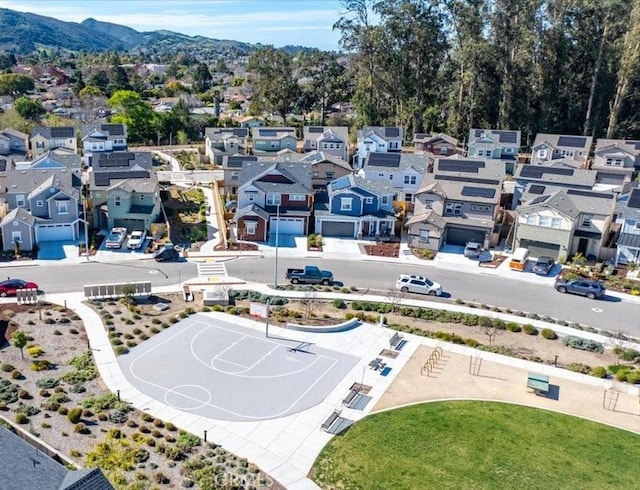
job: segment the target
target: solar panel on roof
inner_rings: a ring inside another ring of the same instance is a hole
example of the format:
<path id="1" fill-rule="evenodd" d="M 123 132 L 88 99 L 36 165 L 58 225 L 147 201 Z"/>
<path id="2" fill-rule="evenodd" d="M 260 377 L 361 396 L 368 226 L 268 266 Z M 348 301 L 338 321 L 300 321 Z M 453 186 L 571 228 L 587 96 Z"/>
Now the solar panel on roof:
<path id="1" fill-rule="evenodd" d="M 75 128 L 71 127 L 52 127 L 50 130 L 52 137 L 57 138 L 70 138 L 74 137 Z"/>
<path id="2" fill-rule="evenodd" d="M 414 140 L 429 138 L 431 135 L 427 133 L 416 133 L 414 136 Z"/>
<path id="3" fill-rule="evenodd" d="M 130 161 L 136 157 L 130 153 L 110 153 L 108 154 L 101 154 L 98 160 L 98 167 L 127 167 L 130 165 Z"/>
<path id="4" fill-rule="evenodd" d="M 476 161 L 470 160 L 439 160 L 438 165 L 438 170 L 443 171 L 452 171 L 470 173 L 478 173 L 479 169 L 485 167 L 485 162 L 480 160 Z"/>
<path id="5" fill-rule="evenodd" d="M 322 133 L 324 132 L 324 128 L 322 127 L 309 127 L 308 130 L 309 133 Z"/>
<path id="6" fill-rule="evenodd" d="M 545 196 L 536 197 L 536 198 L 532 200 L 529 204 L 536 204 L 544 202 L 550 197 L 549 195 L 545 195 Z"/>
<path id="7" fill-rule="evenodd" d="M 636 140 L 629 140 L 624 143 L 633 146 L 636 150 L 640 150 L 640 141 Z"/>
<path id="8" fill-rule="evenodd" d="M 464 186 L 461 191 L 461 195 L 470 197 L 494 198 L 496 190 L 491 188 L 482 188 L 478 187 Z"/>
<path id="9" fill-rule="evenodd" d="M 545 190 L 545 187 L 546 186 L 534 184 L 536 185 L 531 185 L 528 190 L 530 192 L 529 193 L 538 195 L 543 194 Z"/>
<path id="10" fill-rule="evenodd" d="M 385 127 L 385 137 L 398 137 L 400 136 L 400 132 L 399 128 L 395 127 Z"/>
<path id="11" fill-rule="evenodd" d="M 472 177 L 453 175 L 438 174 L 433 177 L 437 180 L 452 181 L 468 183 L 473 183 L 493 185 L 499 185 L 500 181 L 492 179 L 487 179 Z"/>
<path id="12" fill-rule="evenodd" d="M 517 143 L 517 133 L 514 131 L 510 131 L 496 130 L 492 132 L 498 135 L 499 137 L 499 141 L 502 143 Z"/>
<path id="13" fill-rule="evenodd" d="M 627 205 L 629 208 L 640 209 L 640 188 L 636 188 L 631 191 Z"/>
<path id="14" fill-rule="evenodd" d="M 270 129 L 259 129 L 258 132 L 260 136 L 271 137 L 275 137 L 277 134 L 278 133 L 274 130 Z"/>
<path id="15" fill-rule="evenodd" d="M 109 133 L 109 135 L 114 136 L 120 136 L 124 135 L 124 126 L 121 124 L 102 124 L 101 126 L 101 130 Z"/>
<path id="16" fill-rule="evenodd" d="M 613 194 L 609 194 L 596 192 L 579 190 L 575 189 L 569 189 L 565 192 L 570 195 L 574 195 L 588 197 L 604 199 L 612 199 L 614 198 Z"/>
<path id="17" fill-rule="evenodd" d="M 570 168 L 551 167 L 539 166 L 528 165 L 524 165 L 520 170 L 520 177 L 527 178 L 531 178 L 538 179 L 542 178 L 546 174 L 554 175 L 573 176 L 574 174 L 574 169 Z"/>
<path id="18" fill-rule="evenodd" d="M 586 143 L 586 137 L 566 136 L 560 136 L 558 140 L 558 146 L 564 147 L 568 147 L 583 148 Z"/>
<path id="19" fill-rule="evenodd" d="M 401 158 L 401 154 L 381 153 L 370 153 L 367 160 L 367 166 L 397 167 L 399 167 Z"/>
<path id="20" fill-rule="evenodd" d="M 111 184 L 111 180 L 115 180 L 136 179 L 149 178 L 150 175 L 148 171 L 108 171 L 106 172 L 97 172 L 94 174 L 95 184 L 98 186 L 107 186 Z"/>
<path id="21" fill-rule="evenodd" d="M 478 138 L 484 134 L 484 130 L 480 129 L 476 129 L 474 135 L 475 133 L 475 137 Z"/>
<path id="22" fill-rule="evenodd" d="M 232 132 L 235 136 L 240 137 L 247 137 L 248 135 L 248 129 L 246 128 L 232 128 Z"/>

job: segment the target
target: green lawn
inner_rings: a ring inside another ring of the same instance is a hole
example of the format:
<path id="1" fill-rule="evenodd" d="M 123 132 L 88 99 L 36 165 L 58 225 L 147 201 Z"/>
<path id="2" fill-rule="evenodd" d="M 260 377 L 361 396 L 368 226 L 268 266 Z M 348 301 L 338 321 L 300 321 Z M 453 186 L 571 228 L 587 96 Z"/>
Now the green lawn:
<path id="1" fill-rule="evenodd" d="M 501 403 L 462 401 L 422 404 L 390 411 L 368 417 L 352 426 L 343 436 L 334 437 L 320 454 L 313 467 L 312 477 L 322 488 L 359 489 L 498 489 L 517 488 L 521 490 L 540 489 L 627 489 L 640 488 L 640 435 L 581 419 L 536 409 Z"/>

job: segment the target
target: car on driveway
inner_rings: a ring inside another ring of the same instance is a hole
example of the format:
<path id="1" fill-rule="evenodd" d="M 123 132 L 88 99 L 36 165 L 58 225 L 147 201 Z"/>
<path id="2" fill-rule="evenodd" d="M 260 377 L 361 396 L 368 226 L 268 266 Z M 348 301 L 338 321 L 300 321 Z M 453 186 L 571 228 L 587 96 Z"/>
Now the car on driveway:
<path id="1" fill-rule="evenodd" d="M 568 281 L 564 279 L 557 279 L 554 288 L 561 293 L 571 293 L 585 296 L 591 299 L 601 299 L 605 294 L 605 289 L 601 282 L 583 278 L 579 278 L 579 279 Z"/>
<path id="2" fill-rule="evenodd" d="M 127 229 L 123 227 L 114 227 L 111 231 L 107 237 L 105 241 L 105 247 L 109 249 L 120 249 L 126 237 Z"/>
<path id="3" fill-rule="evenodd" d="M 146 238 L 146 231 L 142 230 L 134 230 L 129 237 L 127 244 L 127 248 L 135 250 L 140 248 L 143 244 Z"/>
<path id="4" fill-rule="evenodd" d="M 477 242 L 467 242 L 464 251 L 464 256 L 471 259 L 479 259 L 482 253 L 483 249 L 481 244 Z"/>
<path id="5" fill-rule="evenodd" d="M 12 295 L 16 295 L 16 291 L 20 289 L 34 289 L 38 290 L 39 288 L 37 284 L 33 282 L 26 281 L 19 279 L 11 279 L 0 282 L 0 296 L 4 297 Z"/>
<path id="6" fill-rule="evenodd" d="M 437 296 L 442 295 L 442 288 L 440 284 L 434 282 L 423 276 L 413 275 L 401 274 L 396 281 L 396 289 L 403 292 L 407 292 Z"/>
<path id="7" fill-rule="evenodd" d="M 544 256 L 540 256 L 537 260 L 532 269 L 535 274 L 544 276 L 548 275 L 551 270 L 555 265 L 555 261 L 552 257 Z"/>

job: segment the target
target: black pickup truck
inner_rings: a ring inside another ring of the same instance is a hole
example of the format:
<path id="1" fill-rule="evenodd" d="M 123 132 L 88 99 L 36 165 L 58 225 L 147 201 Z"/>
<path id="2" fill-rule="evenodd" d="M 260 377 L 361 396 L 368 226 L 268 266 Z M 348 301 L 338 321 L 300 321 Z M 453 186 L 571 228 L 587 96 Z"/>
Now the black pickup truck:
<path id="1" fill-rule="evenodd" d="M 292 284 L 317 284 L 328 285 L 333 282 L 333 275 L 331 271 L 322 270 L 315 266 L 305 266 L 304 268 L 300 269 L 293 268 L 287 269 L 286 278 L 289 279 Z"/>

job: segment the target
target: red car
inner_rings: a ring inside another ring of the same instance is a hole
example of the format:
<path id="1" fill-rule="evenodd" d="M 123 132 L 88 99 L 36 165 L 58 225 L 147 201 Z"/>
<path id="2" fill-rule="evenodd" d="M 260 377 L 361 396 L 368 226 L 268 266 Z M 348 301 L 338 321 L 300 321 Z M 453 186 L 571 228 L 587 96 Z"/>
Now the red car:
<path id="1" fill-rule="evenodd" d="M 0 296 L 5 297 L 11 295 L 15 295 L 18 289 L 34 289 L 38 290 L 39 288 L 37 284 L 32 282 L 25 281 L 20 279 L 10 279 L 0 282 Z"/>

